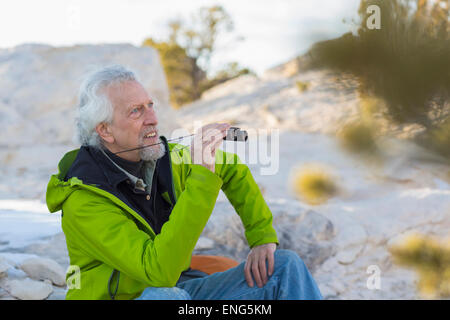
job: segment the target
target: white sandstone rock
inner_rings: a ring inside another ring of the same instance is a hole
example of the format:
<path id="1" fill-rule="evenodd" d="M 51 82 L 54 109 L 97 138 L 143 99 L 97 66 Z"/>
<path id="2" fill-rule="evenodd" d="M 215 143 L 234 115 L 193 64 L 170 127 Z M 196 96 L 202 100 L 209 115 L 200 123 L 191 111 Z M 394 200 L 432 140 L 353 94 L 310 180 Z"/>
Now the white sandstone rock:
<path id="1" fill-rule="evenodd" d="M 8 269 L 10 269 L 12 266 L 10 264 L 3 260 L 0 260 L 0 278 L 4 277 L 7 273 Z"/>
<path id="2" fill-rule="evenodd" d="M 12 267 L 8 269 L 6 273 L 6 277 L 11 280 L 16 279 L 24 279 L 28 277 L 28 276 L 25 272 L 20 269 L 19 269 Z"/>
<path id="3" fill-rule="evenodd" d="M 171 129 L 174 117 L 173 112 L 169 106 L 169 96 L 166 78 L 157 53 L 155 49 L 148 47 L 138 47 L 128 44 L 80 45 L 69 47 L 54 47 L 47 45 L 26 44 L 6 49 L 0 49 L 0 123 L 2 130 L 0 137 L 0 144 L 6 146 L 21 146 L 25 144 L 29 146 L 38 143 L 52 144 L 57 143 L 71 143 L 73 134 L 75 109 L 78 91 L 83 77 L 86 73 L 96 68 L 114 64 L 121 64 L 136 72 L 144 87 L 158 103 L 158 114 L 160 131 L 167 134 Z"/>
<path id="4" fill-rule="evenodd" d="M 214 248 L 214 241 L 206 237 L 200 237 L 196 245 L 195 249 L 200 250 L 210 249 Z"/>
<path id="5" fill-rule="evenodd" d="M 66 296 L 68 290 L 64 288 L 58 287 L 53 287 L 53 291 L 49 296 L 47 299 L 48 300 L 65 300 Z"/>
<path id="6" fill-rule="evenodd" d="M 40 280 L 49 280 L 56 285 L 61 286 L 65 286 L 65 271 L 58 263 L 51 259 L 38 257 L 40 258 L 31 258 L 24 261 L 19 267 L 32 278 Z"/>
<path id="7" fill-rule="evenodd" d="M 53 289 L 51 285 L 47 283 L 26 278 L 21 280 L 9 280 L 3 281 L 2 286 L 11 295 L 19 299 L 24 300 L 41 300 L 46 298 L 52 293 Z"/>

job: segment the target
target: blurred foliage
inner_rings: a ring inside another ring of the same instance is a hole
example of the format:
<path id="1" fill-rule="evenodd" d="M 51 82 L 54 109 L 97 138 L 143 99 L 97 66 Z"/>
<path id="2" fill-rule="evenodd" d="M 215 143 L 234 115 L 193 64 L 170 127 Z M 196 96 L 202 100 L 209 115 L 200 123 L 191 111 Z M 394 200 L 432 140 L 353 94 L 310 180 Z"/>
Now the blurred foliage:
<path id="1" fill-rule="evenodd" d="M 373 122 L 374 118 L 384 113 L 386 109 L 386 105 L 383 99 L 371 96 L 361 95 L 360 100 L 360 109 L 361 117 L 364 121 L 369 122 Z"/>
<path id="2" fill-rule="evenodd" d="M 346 150 L 357 154 L 371 156 L 375 155 L 378 151 L 375 128 L 366 121 L 361 120 L 359 121 L 355 121 L 344 126 L 338 133 L 338 137 L 341 144 Z"/>
<path id="3" fill-rule="evenodd" d="M 168 39 L 159 42 L 149 37 L 143 41 L 143 46 L 150 46 L 158 50 L 168 83 L 171 103 L 176 108 L 200 98 L 202 93 L 211 87 L 244 74 L 250 73 L 250 69 L 242 68 L 235 62 L 231 62 L 213 76 L 209 78 L 211 58 L 217 50 L 217 40 L 222 34 L 233 31 L 233 22 L 228 13 L 221 6 L 201 7 L 198 12 L 193 15 L 190 24 L 179 19 L 168 22 L 169 34 Z"/>
<path id="4" fill-rule="evenodd" d="M 425 296 L 433 298 L 450 298 L 450 245 L 448 241 L 442 243 L 430 237 L 415 234 L 410 236 L 401 243 L 394 245 L 389 248 L 395 263 L 407 267 L 412 268 L 418 273 L 419 277 L 418 287 L 420 292 Z"/>
<path id="5" fill-rule="evenodd" d="M 176 107 L 191 101 L 200 94 L 198 86 L 194 85 L 195 79 L 202 79 L 206 78 L 205 72 L 199 68 L 191 58 L 186 54 L 186 50 L 176 43 L 164 42 L 156 42 L 152 39 L 149 38 L 144 41 L 143 46 L 150 46 L 158 50 L 163 68 L 165 72 L 168 84 L 171 104 Z"/>
<path id="6" fill-rule="evenodd" d="M 313 67 L 330 67 L 338 70 L 351 72 L 360 79 L 360 90 L 364 95 L 379 97 L 386 102 L 386 117 L 398 123 L 418 123 L 428 128 L 432 128 L 438 120 L 448 117 L 448 101 L 450 89 L 450 41 L 449 0 L 428 1 L 424 0 L 361 0 L 359 10 L 360 24 L 356 35 L 348 33 L 337 39 L 316 43 L 309 52 Z M 370 30 L 365 23 L 370 15 L 366 10 L 369 5 L 378 5 L 381 10 L 381 28 Z"/>
<path id="7" fill-rule="evenodd" d="M 310 84 L 309 82 L 301 81 L 296 81 L 296 86 L 299 92 L 302 93 L 307 90 L 309 89 Z"/>
<path id="8" fill-rule="evenodd" d="M 329 199 L 337 194 L 338 188 L 334 181 L 334 179 L 326 168 L 316 165 L 308 165 L 295 170 L 293 177 L 293 188 L 295 193 L 300 199 L 305 201 L 310 204 L 315 205 L 323 204 Z"/>
<path id="9" fill-rule="evenodd" d="M 431 150 L 441 155 L 450 163 L 450 118 L 447 118 L 444 122 L 438 125 L 434 128 L 426 132 L 418 138 L 419 143 L 425 146 Z"/>
<path id="10" fill-rule="evenodd" d="M 204 89 L 206 90 L 212 87 L 227 81 L 231 79 L 233 79 L 242 75 L 250 74 L 254 74 L 254 72 L 247 68 L 243 68 L 236 62 L 231 62 L 226 65 L 225 68 L 216 73 L 213 78 L 208 80 L 206 87 Z"/>

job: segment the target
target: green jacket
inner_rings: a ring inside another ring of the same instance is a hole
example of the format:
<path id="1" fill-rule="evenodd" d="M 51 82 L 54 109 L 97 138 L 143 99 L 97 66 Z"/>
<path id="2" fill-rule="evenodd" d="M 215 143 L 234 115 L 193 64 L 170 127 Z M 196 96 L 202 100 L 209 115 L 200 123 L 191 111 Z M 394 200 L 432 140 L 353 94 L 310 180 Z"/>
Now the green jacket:
<path id="1" fill-rule="evenodd" d="M 67 153 L 58 164 L 59 173 L 51 176 L 47 189 L 46 200 L 50 212 L 62 211 L 62 228 L 65 234 L 71 265 L 80 267 L 80 288 L 69 288 L 66 299 L 111 299 L 110 292 L 115 292 L 115 299 L 133 299 L 138 297 L 146 287 L 172 287 L 176 285 L 181 273 L 189 267 L 193 250 L 213 210 L 220 189 L 222 189 L 240 217 L 244 225 L 246 238 L 250 247 L 267 243 L 278 243 L 276 233 L 272 225 L 272 215 L 264 199 L 247 166 L 241 162 L 237 155 L 218 150 L 216 154 L 215 174 L 200 165 L 190 163 L 190 151 L 177 144 L 167 144 L 166 138 L 162 137 L 166 146 L 170 151 L 170 166 L 172 173 L 172 189 L 175 194 L 175 203 L 169 218 L 158 235 L 154 233 L 149 224 L 135 211 L 117 197 L 91 182 L 85 182 L 75 176 L 65 181 L 66 174 L 77 156 L 79 148 Z M 171 204 L 171 197 L 165 194 L 164 198 Z"/>

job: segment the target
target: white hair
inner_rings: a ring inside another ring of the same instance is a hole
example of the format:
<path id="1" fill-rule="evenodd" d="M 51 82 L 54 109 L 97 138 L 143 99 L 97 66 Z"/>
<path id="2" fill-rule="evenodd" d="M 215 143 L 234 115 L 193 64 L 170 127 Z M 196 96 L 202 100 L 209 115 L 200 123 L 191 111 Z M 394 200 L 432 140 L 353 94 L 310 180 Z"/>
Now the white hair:
<path id="1" fill-rule="evenodd" d="M 103 89 L 113 84 L 129 81 L 138 81 L 137 77 L 134 72 L 120 65 L 111 65 L 113 66 L 104 67 L 93 72 L 87 75 L 81 85 L 79 93 L 76 121 L 76 131 L 75 138 L 76 142 L 82 145 L 89 146 L 102 147 L 102 142 L 100 137 L 97 133 L 95 129 L 98 124 L 103 122 L 108 123 L 112 123 L 113 113 L 113 107 L 111 102 L 105 93 Z"/>

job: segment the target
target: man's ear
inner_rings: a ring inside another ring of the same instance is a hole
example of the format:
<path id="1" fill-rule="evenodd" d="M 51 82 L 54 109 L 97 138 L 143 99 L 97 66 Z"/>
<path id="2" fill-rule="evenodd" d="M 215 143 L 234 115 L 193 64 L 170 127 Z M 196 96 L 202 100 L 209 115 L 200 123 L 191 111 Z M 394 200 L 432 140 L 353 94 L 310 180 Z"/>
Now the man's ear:
<path id="1" fill-rule="evenodd" d="M 103 122 L 97 125 L 95 129 L 98 135 L 106 142 L 111 144 L 114 143 L 115 140 L 111 132 L 109 125 Z"/>

